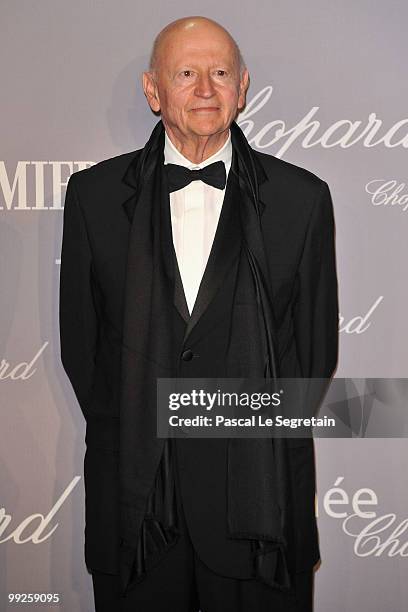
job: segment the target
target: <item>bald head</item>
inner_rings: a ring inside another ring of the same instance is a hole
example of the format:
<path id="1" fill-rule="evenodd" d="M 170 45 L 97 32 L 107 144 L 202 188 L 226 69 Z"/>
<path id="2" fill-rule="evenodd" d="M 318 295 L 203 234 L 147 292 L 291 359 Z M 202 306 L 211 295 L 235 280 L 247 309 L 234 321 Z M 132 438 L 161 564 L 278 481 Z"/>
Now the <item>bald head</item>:
<path id="1" fill-rule="evenodd" d="M 200 16 L 191 16 L 178 19 L 170 23 L 159 32 L 154 41 L 150 57 L 149 66 L 149 70 L 153 73 L 158 73 L 162 65 L 162 58 L 166 57 L 166 53 L 176 42 L 180 37 L 193 35 L 202 36 L 208 36 L 215 35 L 225 40 L 225 44 L 229 46 L 234 56 L 234 61 L 239 71 L 239 75 L 241 76 L 246 66 L 240 50 L 237 43 L 227 30 L 214 20 Z"/>
<path id="2" fill-rule="evenodd" d="M 213 20 L 199 16 L 183 17 L 168 24 L 155 39 L 150 61 L 150 70 L 143 72 L 142 78 L 144 93 L 152 110 L 156 113 L 160 112 L 166 132 L 178 150 L 191 161 L 198 163 L 218 150 L 228 138 L 229 127 L 245 104 L 247 89 L 249 85 L 249 72 L 245 66 L 237 44 L 227 30 Z"/>

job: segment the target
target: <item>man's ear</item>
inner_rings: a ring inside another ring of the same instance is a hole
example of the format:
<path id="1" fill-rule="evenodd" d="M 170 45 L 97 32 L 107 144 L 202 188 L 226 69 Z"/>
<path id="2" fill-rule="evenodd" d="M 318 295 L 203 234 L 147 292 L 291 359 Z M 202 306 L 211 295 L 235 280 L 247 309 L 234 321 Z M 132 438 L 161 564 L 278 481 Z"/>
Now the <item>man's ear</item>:
<path id="1" fill-rule="evenodd" d="M 142 81 L 144 93 L 151 108 L 153 112 L 160 112 L 160 103 L 156 81 L 154 76 L 152 72 L 146 71 L 142 75 Z"/>
<path id="2" fill-rule="evenodd" d="M 249 72 L 247 68 L 245 68 L 242 74 L 240 81 L 239 87 L 238 110 L 242 110 L 246 103 L 246 93 L 249 86 Z"/>

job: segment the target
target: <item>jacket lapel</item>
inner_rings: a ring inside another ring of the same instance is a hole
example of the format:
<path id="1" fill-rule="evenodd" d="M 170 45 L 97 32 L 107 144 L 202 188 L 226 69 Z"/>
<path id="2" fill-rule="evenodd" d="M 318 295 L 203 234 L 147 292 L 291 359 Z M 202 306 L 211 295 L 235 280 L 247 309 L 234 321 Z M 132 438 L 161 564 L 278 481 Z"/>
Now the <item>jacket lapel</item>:
<path id="1" fill-rule="evenodd" d="M 185 294 L 183 285 L 179 269 L 176 253 L 173 244 L 173 256 L 175 276 L 174 281 L 174 304 L 177 309 L 179 313 L 186 323 L 188 323 L 190 319 L 190 312 L 189 312 Z"/>
<path id="2" fill-rule="evenodd" d="M 191 315 L 185 333 L 184 342 L 186 340 L 211 303 L 233 263 L 239 255 L 241 243 L 240 239 L 239 192 L 235 173 L 229 172 L 224 199 L 212 246 Z"/>

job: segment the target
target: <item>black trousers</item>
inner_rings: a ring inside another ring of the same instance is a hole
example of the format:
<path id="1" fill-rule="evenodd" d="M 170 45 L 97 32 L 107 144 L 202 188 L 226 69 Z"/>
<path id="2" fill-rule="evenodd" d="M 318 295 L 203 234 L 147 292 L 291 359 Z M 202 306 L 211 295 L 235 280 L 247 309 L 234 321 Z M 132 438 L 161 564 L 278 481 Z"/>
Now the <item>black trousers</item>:
<path id="1" fill-rule="evenodd" d="M 313 571 L 300 572 L 296 576 L 295 596 L 284 595 L 275 592 L 265 585 L 253 580 L 237 580 L 220 576 L 214 573 L 202 563 L 193 550 L 183 552 L 180 548 L 173 555 L 169 555 L 165 562 L 155 568 L 149 576 L 124 598 L 118 596 L 117 576 L 94 572 L 92 574 L 96 612 L 199 612 L 274 612 L 312 612 L 312 595 Z"/>
<path id="2" fill-rule="evenodd" d="M 181 537 L 154 568 L 124 597 L 118 595 L 118 576 L 92 571 L 95 605 L 95 612 L 287 612 L 313 612 L 313 570 L 296 573 L 293 591 L 286 593 L 282 593 L 254 579 L 233 579 L 216 574 L 200 560 L 194 548 L 189 534 L 181 504 L 178 500 Z"/>

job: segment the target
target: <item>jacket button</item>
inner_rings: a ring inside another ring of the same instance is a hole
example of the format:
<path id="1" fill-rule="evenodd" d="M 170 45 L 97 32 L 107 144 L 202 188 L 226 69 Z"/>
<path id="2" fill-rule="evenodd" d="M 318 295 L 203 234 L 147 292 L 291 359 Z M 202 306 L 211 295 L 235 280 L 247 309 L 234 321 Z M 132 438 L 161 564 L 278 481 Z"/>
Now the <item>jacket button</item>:
<path id="1" fill-rule="evenodd" d="M 182 356 L 181 356 L 184 361 L 190 361 L 193 357 L 194 355 L 191 349 L 186 349 L 182 354 Z"/>

